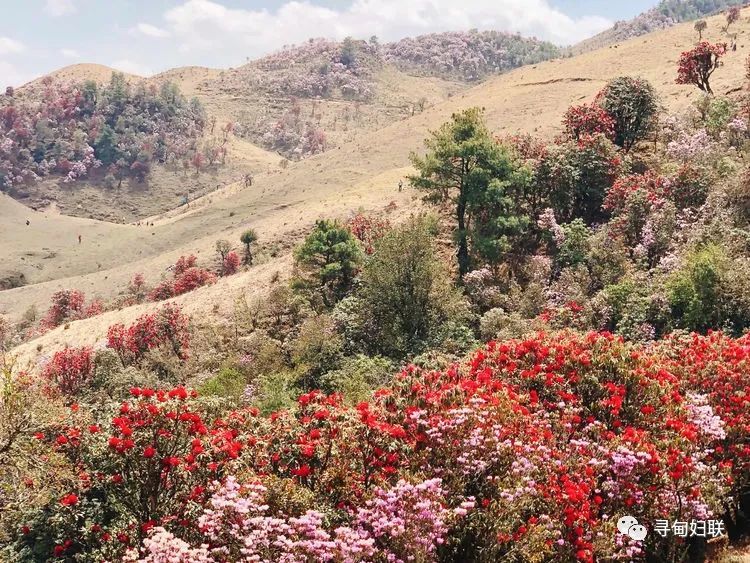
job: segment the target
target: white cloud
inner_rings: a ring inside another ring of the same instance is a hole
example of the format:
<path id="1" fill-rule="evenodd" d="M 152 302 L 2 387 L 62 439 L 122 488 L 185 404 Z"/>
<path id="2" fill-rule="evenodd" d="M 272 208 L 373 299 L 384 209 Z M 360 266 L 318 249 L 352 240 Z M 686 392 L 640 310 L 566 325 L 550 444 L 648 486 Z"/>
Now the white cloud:
<path id="1" fill-rule="evenodd" d="M 150 68 L 137 62 L 126 59 L 122 59 L 111 63 L 110 66 L 119 71 L 144 77 L 150 76 L 155 73 Z"/>
<path id="2" fill-rule="evenodd" d="M 58 17 L 76 12 L 76 7 L 72 0 L 46 0 L 45 7 L 45 11 L 50 15 L 54 17 Z"/>
<path id="3" fill-rule="evenodd" d="M 34 76 L 22 72 L 13 65 L 5 61 L 0 60 L 0 92 L 4 92 L 7 86 L 11 86 L 18 87 L 32 79 Z"/>
<path id="4" fill-rule="evenodd" d="M 81 57 L 80 53 L 76 50 L 67 48 L 64 48 L 60 50 L 61 55 L 62 55 L 67 58 L 74 59 L 80 59 Z"/>
<path id="5" fill-rule="evenodd" d="M 149 37 L 156 38 L 165 38 L 170 36 L 169 32 L 159 27 L 146 23 L 138 23 L 133 30 Z"/>
<path id="6" fill-rule="evenodd" d="M 317 6 L 307 1 L 288 1 L 275 11 L 232 9 L 212 0 L 187 0 L 182 4 L 167 11 L 164 16 L 167 30 L 179 40 L 179 47 L 182 52 L 200 51 L 237 54 L 235 58 L 254 57 L 279 48 L 285 44 L 298 43 L 312 37 L 343 38 L 347 36 L 367 38 L 374 34 L 382 40 L 393 40 L 425 33 L 476 28 L 516 32 L 526 36 L 534 36 L 561 44 L 570 44 L 595 34 L 611 26 L 612 22 L 596 15 L 573 19 L 550 5 L 548 0 L 463 0 L 457 3 L 453 0 L 354 0 L 347 8 L 333 9 Z"/>
<path id="7" fill-rule="evenodd" d="M 25 50 L 25 46 L 20 42 L 7 37 L 0 37 L 0 55 L 19 53 Z"/>

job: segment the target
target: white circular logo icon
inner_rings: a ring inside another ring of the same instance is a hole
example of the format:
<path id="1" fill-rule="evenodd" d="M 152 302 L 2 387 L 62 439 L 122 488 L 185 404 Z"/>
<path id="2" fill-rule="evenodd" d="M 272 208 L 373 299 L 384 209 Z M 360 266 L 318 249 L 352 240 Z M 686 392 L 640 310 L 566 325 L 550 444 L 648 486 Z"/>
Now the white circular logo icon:
<path id="1" fill-rule="evenodd" d="M 623 516 L 618 520 L 617 525 L 618 530 L 622 535 L 627 535 L 632 539 L 636 541 L 643 541 L 646 537 L 648 532 L 646 527 L 638 523 L 637 519 L 631 516 Z"/>

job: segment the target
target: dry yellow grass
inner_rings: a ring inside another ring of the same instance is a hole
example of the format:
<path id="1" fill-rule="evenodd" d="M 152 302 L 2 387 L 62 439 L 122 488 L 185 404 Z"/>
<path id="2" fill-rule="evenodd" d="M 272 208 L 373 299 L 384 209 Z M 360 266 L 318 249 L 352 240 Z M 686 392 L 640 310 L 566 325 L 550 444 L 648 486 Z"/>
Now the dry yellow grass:
<path id="1" fill-rule="evenodd" d="M 177 299 L 190 313 L 203 316 L 227 314 L 239 294 L 264 290 L 276 271 L 289 272 L 291 246 L 319 217 L 344 217 L 358 208 L 378 211 L 395 199 L 401 214 L 417 206 L 413 192 L 397 193 L 396 184 L 409 170 L 408 152 L 421 149 L 424 137 L 450 117 L 451 113 L 472 106 L 485 106 L 487 121 L 496 132 L 527 132 L 549 137 L 559 132 L 560 118 L 569 105 L 591 100 L 608 79 L 621 75 L 639 75 L 652 82 L 667 109 L 673 112 L 685 108 L 700 95 L 696 87 L 675 85 L 676 60 L 696 39 L 690 22 L 667 30 L 575 57 L 522 68 L 490 80 L 415 115 L 373 132 L 355 132 L 348 143 L 312 158 L 290 165 L 285 171 L 275 166 L 256 176 L 253 188 L 245 189 L 233 183 L 184 210 L 177 210 L 156 218 L 154 228 L 112 225 L 63 217 L 46 217 L 38 233 L 24 232 L 22 219 L 30 212 L 4 198 L 0 200 L 0 215 L 3 219 L 0 253 L 14 265 L 30 248 L 40 253 L 43 246 L 58 254 L 45 260 L 37 284 L 0 293 L 0 312 L 17 318 L 31 303 L 43 307 L 56 288 L 78 288 L 91 295 L 112 298 L 136 272 L 144 272 L 151 284 L 179 255 L 194 252 L 203 262 L 212 258 L 214 241 L 222 238 L 237 242 L 240 233 L 249 226 L 256 229 L 264 243 L 281 242 L 280 257 L 243 273 Z M 148 307 L 138 306 L 70 324 L 67 330 L 60 328 L 22 346 L 16 351 L 25 359 L 33 358 L 39 345 L 46 353 L 65 344 L 92 343 L 103 337 L 106 327 L 116 321 L 130 321 Z M 713 82 L 717 94 L 740 88 L 744 82 L 744 63 L 750 50 L 748 14 L 746 9 L 738 27 L 738 51 L 727 54 L 725 66 L 716 72 Z M 719 17 L 709 19 L 709 40 L 718 40 Z M 74 237 L 83 229 L 84 244 L 79 247 Z M 15 221 L 19 230 L 10 230 L 3 224 Z"/>

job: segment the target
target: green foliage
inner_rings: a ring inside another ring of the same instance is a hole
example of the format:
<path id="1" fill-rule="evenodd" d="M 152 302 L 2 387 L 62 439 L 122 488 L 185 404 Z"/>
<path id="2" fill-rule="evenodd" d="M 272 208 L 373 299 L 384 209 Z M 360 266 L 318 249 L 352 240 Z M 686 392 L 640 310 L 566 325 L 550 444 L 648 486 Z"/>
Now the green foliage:
<path id="1" fill-rule="evenodd" d="M 556 217 L 562 222 L 569 222 L 581 217 L 587 224 L 598 221 L 604 217 L 602 206 L 606 194 L 621 171 L 621 163 L 614 145 L 601 134 L 581 142 L 570 141 L 551 147 L 548 153 L 539 163 L 535 181 L 548 196 Z"/>
<path id="2" fill-rule="evenodd" d="M 292 344 L 292 361 L 300 375 L 301 383 L 304 389 L 311 390 L 318 388 L 321 376 L 325 373 L 337 368 L 341 360 L 343 347 L 343 338 L 336 332 L 334 323 L 328 315 L 319 315 L 307 319 L 302 325 L 298 335 Z"/>
<path id="3" fill-rule="evenodd" d="M 590 249 L 590 243 L 591 231 L 581 219 L 577 219 L 572 222 L 561 226 L 565 235 L 565 239 L 559 247 L 555 257 L 556 265 L 561 269 L 570 266 L 574 266 L 585 263 Z"/>
<path id="4" fill-rule="evenodd" d="M 482 315 L 480 322 L 480 334 L 483 341 L 512 339 L 519 338 L 533 331 L 532 322 L 517 312 L 507 312 L 500 307 L 491 309 Z"/>
<path id="5" fill-rule="evenodd" d="M 363 355 L 346 358 L 338 369 L 329 372 L 322 377 L 321 381 L 323 390 L 329 393 L 341 393 L 347 402 L 354 404 L 364 401 L 369 400 L 373 391 L 387 384 L 395 369 L 391 361 L 380 356 L 371 357 Z"/>
<path id="6" fill-rule="evenodd" d="M 659 109 L 656 92 L 649 82 L 641 78 L 625 77 L 619 77 L 610 81 L 600 93 L 597 98 L 598 103 L 614 119 L 615 143 L 626 151 L 630 150 L 637 142 L 645 138 L 652 130 L 656 123 L 656 117 Z"/>
<path id="7" fill-rule="evenodd" d="M 668 285 L 669 300 L 677 326 L 690 330 L 701 331 L 722 326 L 727 317 L 723 301 L 722 280 L 727 270 L 727 256 L 722 248 L 712 243 L 691 253 L 687 258 L 685 266 L 671 279 Z"/>
<path id="8" fill-rule="evenodd" d="M 281 371 L 267 374 L 265 374 L 259 377 L 256 382 L 256 394 L 253 403 L 264 415 L 287 409 L 293 409 L 296 403 L 296 398 L 301 392 L 297 385 L 298 376 L 295 372 L 289 371 Z"/>
<path id="9" fill-rule="evenodd" d="M 718 139 L 722 133 L 726 131 L 727 126 L 736 114 L 736 108 L 734 102 L 728 98 L 719 96 L 702 95 L 696 103 L 697 108 L 702 117 L 706 130 L 714 139 Z"/>
<path id="10" fill-rule="evenodd" d="M 600 229 L 588 239 L 589 249 L 587 260 L 593 290 L 599 290 L 608 285 L 615 283 L 624 276 L 628 268 L 629 258 L 628 250 L 621 239 L 613 237 L 607 229 Z"/>
<path id="11" fill-rule="evenodd" d="M 416 188 L 425 192 L 425 201 L 441 206 L 447 202 L 451 204 L 451 216 L 456 218 L 455 232 L 460 279 L 471 269 L 471 250 L 481 259 L 496 263 L 510 250 L 516 237 L 523 233 L 531 221 L 518 210 L 520 199 L 519 194 L 528 178 L 503 147 L 494 140 L 482 118 L 482 109 L 472 108 L 453 115 L 451 119 L 424 141 L 428 153 L 423 157 L 411 154 L 411 161 L 420 174 L 408 178 Z"/>
<path id="12" fill-rule="evenodd" d="M 241 243 L 245 246 L 245 252 L 244 261 L 246 265 L 251 265 L 253 260 L 251 245 L 257 241 L 258 237 L 256 231 L 252 229 L 248 229 L 241 234 L 240 239 Z"/>
<path id="13" fill-rule="evenodd" d="M 376 245 L 374 253 L 366 263 L 361 278 L 362 287 L 358 294 L 362 303 L 363 317 L 372 324 L 373 338 L 370 344 L 376 351 L 390 356 L 401 357 L 419 350 L 430 337 L 449 319 L 460 316 L 464 301 L 451 285 L 448 270 L 435 251 L 430 230 L 431 222 L 423 217 L 412 218 L 403 225 L 390 231 Z"/>
<path id="14" fill-rule="evenodd" d="M 206 396 L 211 396 L 222 397 L 238 401 L 241 399 L 246 386 L 245 376 L 239 371 L 235 369 L 225 367 L 221 369 L 219 373 L 204 383 L 198 390 L 201 395 Z"/>
<path id="15" fill-rule="evenodd" d="M 295 250 L 295 259 L 297 265 L 314 285 L 323 290 L 323 298 L 327 306 L 331 306 L 345 295 L 351 288 L 354 277 L 362 258 L 362 252 L 355 238 L 348 229 L 336 221 L 320 220 L 316 224 L 311 234 L 307 237 L 302 245 Z"/>
<path id="16" fill-rule="evenodd" d="M 89 400 L 119 399 L 128 397 L 130 388 L 135 387 L 155 387 L 163 386 L 165 382 L 160 382 L 159 378 L 156 373 L 142 370 L 132 366 L 124 368 L 120 359 L 114 351 L 107 348 L 97 352 L 94 361 L 96 367 L 89 394 Z"/>

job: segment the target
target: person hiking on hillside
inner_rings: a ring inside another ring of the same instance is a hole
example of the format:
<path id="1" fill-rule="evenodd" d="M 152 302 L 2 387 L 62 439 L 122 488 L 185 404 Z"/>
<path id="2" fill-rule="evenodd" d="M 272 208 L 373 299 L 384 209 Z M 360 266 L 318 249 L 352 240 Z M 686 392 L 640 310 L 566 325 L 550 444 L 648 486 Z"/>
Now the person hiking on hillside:
<path id="1" fill-rule="evenodd" d="M 402 192 L 403 184 L 403 180 L 401 179 L 399 179 L 398 186 L 398 191 L 401 192 Z"/>
<path id="2" fill-rule="evenodd" d="M 244 184 L 246 188 L 248 187 L 252 187 L 253 180 L 253 176 L 250 174 L 246 174 L 244 177 Z"/>
<path id="3" fill-rule="evenodd" d="M 78 240 L 79 246 L 82 242 L 82 235 L 80 234 L 78 234 Z"/>

